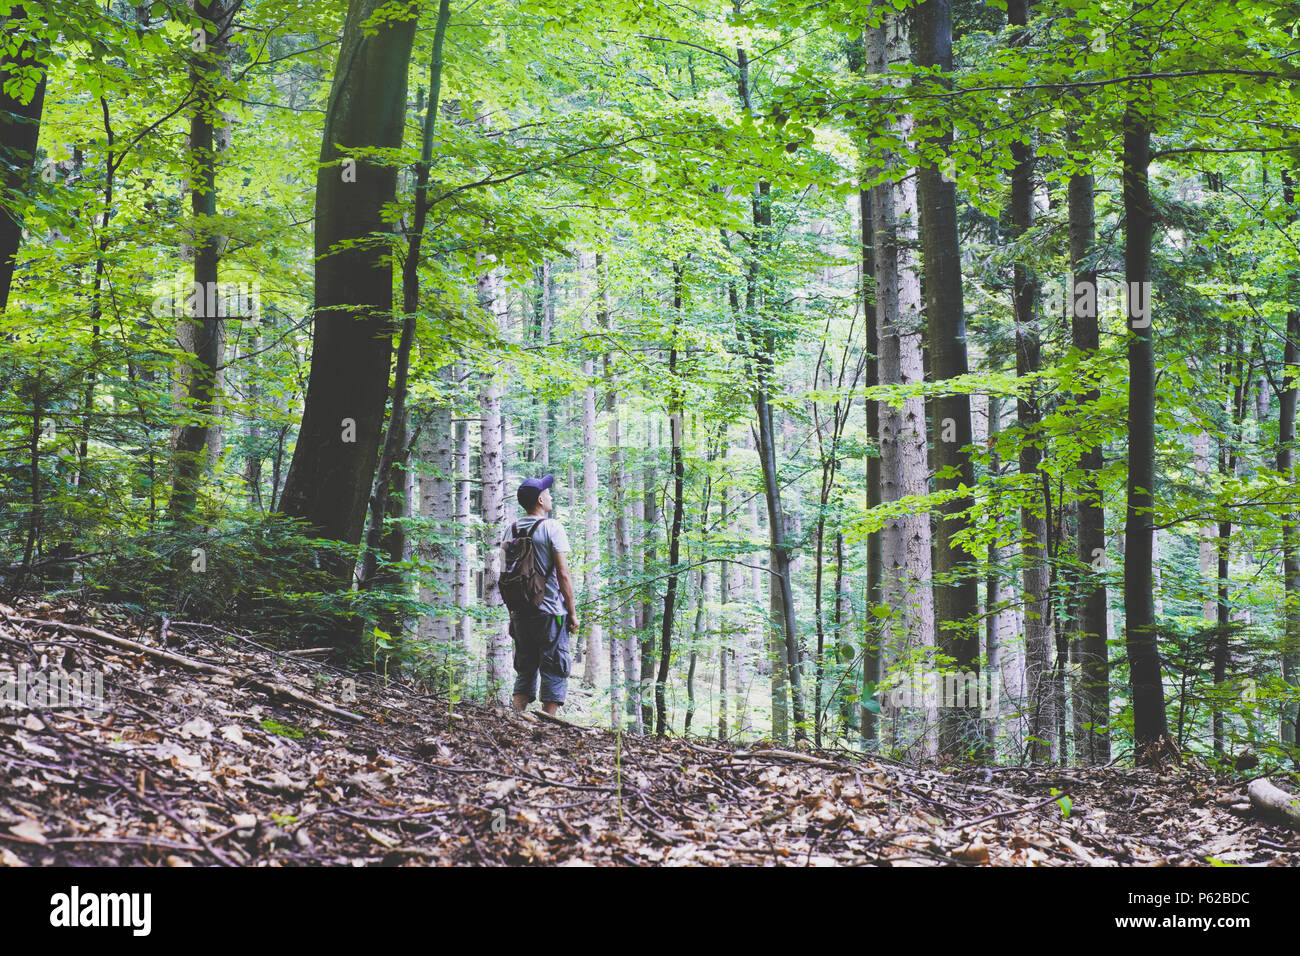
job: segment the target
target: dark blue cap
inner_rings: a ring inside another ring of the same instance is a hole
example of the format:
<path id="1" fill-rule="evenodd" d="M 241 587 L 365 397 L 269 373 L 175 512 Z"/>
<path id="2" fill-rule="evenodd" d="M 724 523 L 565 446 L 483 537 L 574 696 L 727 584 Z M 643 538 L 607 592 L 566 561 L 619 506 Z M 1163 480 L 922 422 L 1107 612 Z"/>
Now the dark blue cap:
<path id="1" fill-rule="evenodd" d="M 542 491 L 550 488 L 554 480 L 554 476 L 549 474 L 542 477 L 526 479 L 520 486 L 517 492 L 517 499 L 520 505 L 527 510 L 534 507 Z"/>

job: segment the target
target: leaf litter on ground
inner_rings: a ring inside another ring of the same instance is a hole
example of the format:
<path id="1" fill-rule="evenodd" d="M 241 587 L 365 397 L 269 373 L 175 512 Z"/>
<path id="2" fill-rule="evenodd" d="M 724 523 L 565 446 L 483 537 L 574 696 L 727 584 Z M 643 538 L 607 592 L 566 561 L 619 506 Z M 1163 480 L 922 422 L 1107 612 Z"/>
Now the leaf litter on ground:
<path id="1" fill-rule="evenodd" d="M 1300 865 L 1300 834 L 1250 815 L 1240 781 L 1217 779 L 1202 767 L 1143 770 L 1117 768 L 917 767 L 845 750 L 804 751 L 699 738 L 645 737 L 593 728 L 446 699 L 265 646 L 252 636 L 202 624 L 141 625 L 124 611 L 102 606 L 22 600 L 0 607 L 0 683 L 28 669 L 97 669 L 104 674 L 105 709 L 0 707 L 0 865 L 801 865 L 949 866 Z"/>

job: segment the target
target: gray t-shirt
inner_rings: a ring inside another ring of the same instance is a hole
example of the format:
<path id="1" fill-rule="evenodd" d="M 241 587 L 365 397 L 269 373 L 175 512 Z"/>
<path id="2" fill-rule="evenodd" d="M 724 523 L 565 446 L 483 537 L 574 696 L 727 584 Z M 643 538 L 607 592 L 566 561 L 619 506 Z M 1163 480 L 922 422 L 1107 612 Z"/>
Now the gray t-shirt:
<path id="1" fill-rule="evenodd" d="M 513 536 L 512 528 L 516 525 L 521 535 L 527 533 L 530 528 L 540 520 L 541 524 L 532 534 L 532 540 L 538 565 L 546 580 L 545 591 L 539 611 L 545 614 L 563 615 L 567 613 L 559 586 L 554 557 L 555 552 L 568 553 L 571 549 L 566 533 L 559 521 L 552 518 L 540 519 L 525 515 L 506 527 L 502 539 L 502 544 Z"/>

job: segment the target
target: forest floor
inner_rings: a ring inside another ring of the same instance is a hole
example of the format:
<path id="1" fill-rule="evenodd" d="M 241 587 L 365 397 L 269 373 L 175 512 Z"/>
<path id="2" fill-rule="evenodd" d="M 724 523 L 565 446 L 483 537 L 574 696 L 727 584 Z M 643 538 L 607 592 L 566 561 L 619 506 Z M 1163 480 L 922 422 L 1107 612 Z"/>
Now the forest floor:
<path id="1" fill-rule="evenodd" d="M 461 703 L 450 714 L 447 700 L 332 669 L 309 651 L 271 650 L 249 637 L 201 624 L 166 623 L 143 628 L 113 608 L 20 600 L 0 607 L 0 685 L 28 669 L 103 672 L 104 711 L 0 705 L 0 865 L 782 864 L 787 865 L 1300 865 L 1300 834 L 1257 819 L 1250 813 L 1243 782 L 1218 780 L 1201 768 L 1168 770 L 1008 768 L 920 769 L 861 755 L 630 736 Z"/>

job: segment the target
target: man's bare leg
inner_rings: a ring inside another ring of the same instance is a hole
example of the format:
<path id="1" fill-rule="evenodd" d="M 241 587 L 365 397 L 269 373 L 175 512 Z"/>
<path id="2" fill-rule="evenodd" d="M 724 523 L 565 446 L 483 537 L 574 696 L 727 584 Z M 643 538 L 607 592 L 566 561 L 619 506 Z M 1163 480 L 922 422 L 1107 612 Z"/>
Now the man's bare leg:
<path id="1" fill-rule="evenodd" d="M 542 706 L 543 712 L 554 717 L 556 715 L 559 705 L 557 702 L 544 702 Z"/>
<path id="2" fill-rule="evenodd" d="M 529 701 L 526 695 L 515 694 L 512 698 L 512 704 L 513 710 L 517 713 L 522 713 L 526 708 Z"/>

